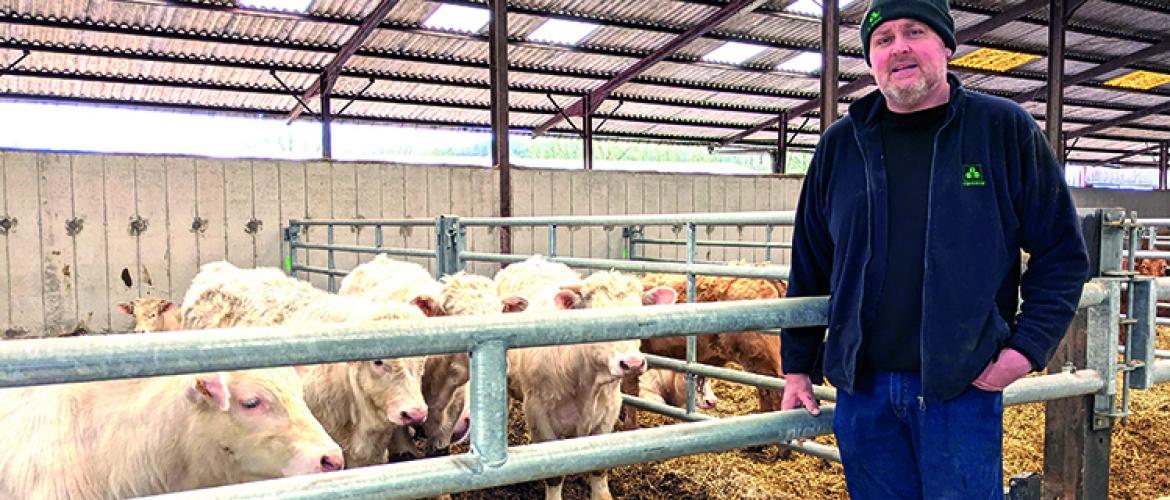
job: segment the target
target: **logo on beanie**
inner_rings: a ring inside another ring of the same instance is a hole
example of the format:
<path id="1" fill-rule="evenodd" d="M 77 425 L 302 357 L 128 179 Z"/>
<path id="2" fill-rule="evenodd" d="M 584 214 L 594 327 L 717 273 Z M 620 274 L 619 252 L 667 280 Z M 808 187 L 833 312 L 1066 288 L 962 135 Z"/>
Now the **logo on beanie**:
<path id="1" fill-rule="evenodd" d="M 869 30 L 873 30 L 875 26 L 881 22 L 882 18 L 880 10 L 872 10 L 868 15 L 867 21 Z"/>
<path id="2" fill-rule="evenodd" d="M 966 187 L 986 186 L 986 182 L 982 170 L 982 164 L 968 164 L 963 166 L 963 180 L 962 185 Z"/>

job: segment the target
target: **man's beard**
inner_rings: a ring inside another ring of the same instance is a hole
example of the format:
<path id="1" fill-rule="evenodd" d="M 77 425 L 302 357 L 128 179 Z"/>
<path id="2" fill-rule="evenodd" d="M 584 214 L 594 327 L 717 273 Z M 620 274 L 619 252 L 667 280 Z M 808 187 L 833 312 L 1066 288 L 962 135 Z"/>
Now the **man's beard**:
<path id="1" fill-rule="evenodd" d="M 889 85 L 886 89 L 881 89 L 886 98 L 900 108 L 907 109 L 911 109 L 915 108 L 925 100 L 930 95 L 930 87 L 925 76 L 921 76 L 910 87 L 901 87 L 894 85 Z"/>

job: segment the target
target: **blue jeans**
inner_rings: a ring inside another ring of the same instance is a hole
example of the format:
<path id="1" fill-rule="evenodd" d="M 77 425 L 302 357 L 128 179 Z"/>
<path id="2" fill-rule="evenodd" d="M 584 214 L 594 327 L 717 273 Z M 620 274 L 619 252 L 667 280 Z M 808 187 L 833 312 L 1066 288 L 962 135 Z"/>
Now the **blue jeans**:
<path id="1" fill-rule="evenodd" d="M 849 493 L 852 499 L 1003 499 L 1002 464 L 1002 393 L 984 391 L 971 386 L 957 397 L 946 401 L 921 399 L 920 375 L 915 372 L 879 372 L 859 378 L 852 395 L 839 390 L 833 426 L 839 445 Z"/>

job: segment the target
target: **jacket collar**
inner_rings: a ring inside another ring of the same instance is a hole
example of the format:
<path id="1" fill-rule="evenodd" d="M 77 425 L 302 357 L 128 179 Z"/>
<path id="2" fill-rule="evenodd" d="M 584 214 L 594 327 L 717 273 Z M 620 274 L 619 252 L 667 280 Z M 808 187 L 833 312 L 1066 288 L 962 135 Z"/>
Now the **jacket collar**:
<path id="1" fill-rule="evenodd" d="M 866 129 L 877 126 L 879 117 L 886 106 L 886 99 L 880 90 L 875 90 L 859 99 L 849 106 L 848 113 L 854 123 L 858 124 L 859 128 Z M 947 81 L 950 87 L 950 97 L 948 103 L 948 116 L 954 114 L 961 103 L 965 98 L 967 92 L 958 78 L 955 74 L 947 72 Z"/>

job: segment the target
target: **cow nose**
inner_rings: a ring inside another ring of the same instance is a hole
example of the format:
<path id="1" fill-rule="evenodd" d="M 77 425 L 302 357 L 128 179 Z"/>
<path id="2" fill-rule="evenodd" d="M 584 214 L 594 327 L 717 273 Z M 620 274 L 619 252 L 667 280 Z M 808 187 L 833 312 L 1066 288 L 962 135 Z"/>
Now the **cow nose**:
<path id="1" fill-rule="evenodd" d="M 715 408 L 717 404 L 718 400 L 715 398 L 704 398 L 701 403 L 701 408 L 708 409 Z"/>
<path id="2" fill-rule="evenodd" d="M 619 366 L 623 372 L 633 372 L 638 371 L 644 367 L 644 358 L 639 355 L 629 355 L 619 360 Z"/>
<path id="3" fill-rule="evenodd" d="M 339 453 L 323 455 L 320 459 L 321 472 L 331 472 L 340 470 L 344 468 L 344 457 Z"/>
<path id="4" fill-rule="evenodd" d="M 427 419 L 427 409 L 425 408 L 417 407 L 404 410 L 399 414 L 404 425 L 410 425 L 422 423 Z"/>

